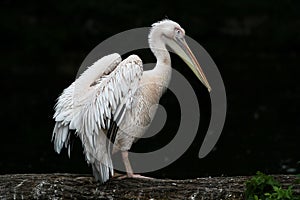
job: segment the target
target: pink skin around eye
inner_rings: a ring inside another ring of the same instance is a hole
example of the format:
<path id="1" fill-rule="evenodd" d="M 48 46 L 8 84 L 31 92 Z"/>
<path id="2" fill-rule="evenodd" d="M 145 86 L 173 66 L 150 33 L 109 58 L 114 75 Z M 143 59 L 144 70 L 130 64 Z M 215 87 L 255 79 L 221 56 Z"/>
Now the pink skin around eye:
<path id="1" fill-rule="evenodd" d="M 185 31 L 181 28 L 180 27 L 176 27 L 175 30 L 177 34 L 180 34 L 185 35 Z"/>

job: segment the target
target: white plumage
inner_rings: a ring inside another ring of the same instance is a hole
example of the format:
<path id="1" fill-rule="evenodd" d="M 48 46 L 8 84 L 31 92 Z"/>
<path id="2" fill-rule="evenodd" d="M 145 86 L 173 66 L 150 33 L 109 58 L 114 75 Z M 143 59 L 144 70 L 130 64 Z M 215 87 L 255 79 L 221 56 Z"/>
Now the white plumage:
<path id="1" fill-rule="evenodd" d="M 197 61 L 191 52 L 184 40 L 184 31 L 177 23 L 170 20 L 164 20 L 154 24 L 149 35 L 149 41 L 150 47 L 157 59 L 157 63 L 155 68 L 151 70 L 143 72 L 142 60 L 137 55 L 132 55 L 122 61 L 120 55 L 115 53 L 104 57 L 97 61 L 85 71 L 82 74 L 79 78 L 63 91 L 56 104 L 54 118 L 56 123 L 53 132 L 54 147 L 56 152 L 59 153 L 63 147 L 68 148 L 68 153 L 70 157 L 70 130 L 75 130 L 76 135 L 78 135 L 82 142 L 87 162 L 92 165 L 94 177 L 101 182 L 106 182 L 113 173 L 113 166 L 111 158 L 111 150 L 115 151 L 120 150 L 122 151 L 123 160 L 129 177 L 135 177 L 126 154 L 135 140 L 144 134 L 151 121 L 151 117 L 155 114 L 156 109 L 152 109 L 154 105 L 158 104 L 160 97 L 168 85 L 171 77 L 171 72 L 170 57 L 165 45 L 168 45 L 176 52 L 180 52 L 180 55 L 197 76 L 210 91 L 210 87 Z"/>
<path id="2" fill-rule="evenodd" d="M 54 118 L 56 123 L 53 133 L 53 137 L 55 137 L 55 149 L 58 154 L 64 145 L 70 149 L 70 145 L 68 139 L 69 129 L 74 129 L 82 141 L 87 160 L 87 162 L 92 164 L 94 169 L 95 173 L 99 172 L 101 177 L 100 180 L 105 181 L 109 178 L 108 170 L 113 174 L 113 170 L 109 152 L 106 145 L 106 132 L 110 127 L 110 122 L 120 117 L 120 122 L 125 111 L 130 108 L 130 98 L 132 94 L 131 90 L 135 92 L 143 72 L 142 63 L 138 56 L 133 55 L 121 62 L 121 57 L 117 54 L 112 54 L 102 58 L 96 62 L 83 73 L 75 82 L 65 89 L 63 93 L 59 98 L 55 108 Z M 126 106 L 125 110 L 121 113 L 121 107 Z M 105 164 L 100 164 L 103 160 Z"/>

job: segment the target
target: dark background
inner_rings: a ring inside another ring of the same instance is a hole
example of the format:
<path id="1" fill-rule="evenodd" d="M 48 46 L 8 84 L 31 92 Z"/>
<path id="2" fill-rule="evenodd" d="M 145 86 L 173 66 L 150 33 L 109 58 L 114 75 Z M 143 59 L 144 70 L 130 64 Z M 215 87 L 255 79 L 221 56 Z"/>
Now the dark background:
<path id="1" fill-rule="evenodd" d="M 300 37 L 300 2 L 296 0 L 263 1 L 259 0 L 207 1 L 168 1 L 164 2 L 150 1 L 100 1 L 96 0 L 84 1 L 20 1 L 0 0 L 0 51 L 1 69 L 0 73 L 1 97 L 0 119 L 1 123 L 0 162 L 0 173 L 48 173 L 57 172 L 92 173 L 83 158 L 80 141 L 76 139 L 71 159 L 68 159 L 65 151 L 60 155 L 54 153 L 51 137 L 54 124 L 52 117 L 54 113 L 53 108 L 56 99 L 65 88 L 74 81 L 78 69 L 85 56 L 100 42 L 117 33 L 133 28 L 149 26 L 153 23 L 166 17 L 178 22 L 185 29 L 187 34 L 199 42 L 209 53 L 217 65 L 222 75 L 227 92 L 228 108 L 226 123 L 221 137 L 213 151 L 206 157 L 200 160 L 197 155 L 209 121 L 209 95 L 188 70 L 180 69 L 183 64 L 177 56 L 172 55 L 172 64 L 190 80 L 194 88 L 199 87 L 198 94 L 201 111 L 200 131 L 194 143 L 180 159 L 167 168 L 148 174 L 155 177 L 180 178 L 189 178 L 202 176 L 241 175 L 253 174 L 258 170 L 268 173 L 299 173 L 299 169 L 300 119 L 299 113 L 300 91 L 298 82 L 300 70 L 299 65 Z M 180 117 L 176 109 L 169 109 L 176 104 L 176 99 L 169 91 L 161 100 L 173 118 L 168 118 L 167 124 L 161 133 L 147 141 L 141 140 L 133 147 L 138 151 L 151 149 L 156 146 L 162 146 L 172 138 L 172 134 L 176 129 L 176 117 Z M 150 51 L 139 51 L 139 55 L 146 63 L 155 60 Z"/>

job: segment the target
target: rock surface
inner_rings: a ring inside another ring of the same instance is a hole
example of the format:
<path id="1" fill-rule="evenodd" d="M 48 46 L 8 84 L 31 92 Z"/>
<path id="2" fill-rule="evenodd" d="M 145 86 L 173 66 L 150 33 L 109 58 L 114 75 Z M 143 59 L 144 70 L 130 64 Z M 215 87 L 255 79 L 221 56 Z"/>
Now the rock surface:
<path id="1" fill-rule="evenodd" d="M 245 181 L 251 177 L 210 177 L 184 180 L 139 179 L 120 179 L 114 178 L 102 185 L 94 181 L 93 177 L 89 175 L 69 174 L 16 174 L 12 175 L 0 175 L 0 199 L 154 199 L 240 199 L 244 199 Z M 296 176 L 290 175 L 276 175 L 275 179 L 281 182 L 284 188 L 293 184 L 294 193 L 300 194 L 300 184 L 296 182 Z"/>

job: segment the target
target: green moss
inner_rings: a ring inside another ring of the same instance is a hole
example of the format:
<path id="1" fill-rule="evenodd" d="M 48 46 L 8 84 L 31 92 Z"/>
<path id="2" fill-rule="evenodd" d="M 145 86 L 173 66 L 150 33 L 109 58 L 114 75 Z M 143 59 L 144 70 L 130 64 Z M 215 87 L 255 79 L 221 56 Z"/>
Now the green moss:
<path id="1" fill-rule="evenodd" d="M 290 185 L 287 189 L 283 189 L 280 183 L 273 178 L 272 176 L 266 175 L 260 172 L 257 172 L 256 176 L 252 177 L 250 180 L 246 181 L 246 187 L 245 196 L 247 200 L 290 200 L 288 199 L 295 200 L 299 200 L 300 198 L 293 195 L 292 188 Z"/>

